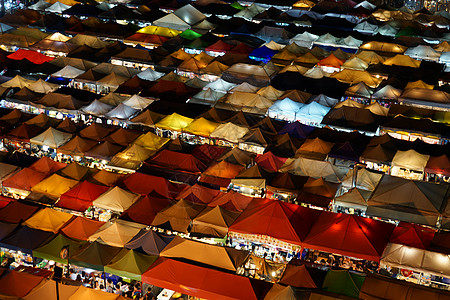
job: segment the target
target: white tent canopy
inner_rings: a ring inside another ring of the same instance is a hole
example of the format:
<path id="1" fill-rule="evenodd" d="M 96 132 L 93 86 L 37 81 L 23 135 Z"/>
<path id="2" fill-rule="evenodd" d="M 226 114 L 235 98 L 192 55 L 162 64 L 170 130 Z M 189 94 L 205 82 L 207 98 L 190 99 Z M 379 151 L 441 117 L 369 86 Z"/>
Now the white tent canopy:
<path id="1" fill-rule="evenodd" d="M 53 149 L 55 149 L 64 144 L 72 138 L 72 134 L 60 131 L 51 127 L 50 126 L 47 130 L 40 134 L 30 139 L 30 143 L 38 145 L 47 146 Z"/>

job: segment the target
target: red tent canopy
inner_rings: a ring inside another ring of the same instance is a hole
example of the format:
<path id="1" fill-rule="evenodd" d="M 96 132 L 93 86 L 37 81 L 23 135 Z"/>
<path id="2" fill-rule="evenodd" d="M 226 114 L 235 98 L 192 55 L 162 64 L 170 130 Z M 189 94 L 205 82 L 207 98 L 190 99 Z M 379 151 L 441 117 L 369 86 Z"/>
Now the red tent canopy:
<path id="1" fill-rule="evenodd" d="M 241 212 L 245 209 L 247 208 L 247 207 L 253 199 L 252 197 L 246 196 L 237 192 L 233 191 L 231 191 L 227 193 L 222 193 L 220 194 L 209 203 L 208 206 L 214 207 L 215 206 L 221 206 L 221 207 L 232 211 L 236 211 Z"/>
<path id="2" fill-rule="evenodd" d="M 312 227 L 304 241 L 303 246 L 308 248 L 364 259 L 375 261 L 379 261 L 381 255 L 385 248 L 394 229 L 395 225 L 375 220 L 354 215 L 328 212 L 322 212 L 322 213 Z"/>
<path id="3" fill-rule="evenodd" d="M 84 211 L 91 206 L 93 201 L 108 190 L 108 187 L 91 183 L 87 181 L 83 181 L 68 191 L 61 195 L 60 199 L 57 203 L 56 206 L 65 208 L 77 211 Z"/>
<path id="4" fill-rule="evenodd" d="M 267 152 L 262 155 L 258 155 L 255 160 L 256 163 L 260 166 L 261 166 L 270 171 L 277 172 L 282 165 L 286 162 L 287 158 L 278 157 L 273 154 L 271 151 Z"/>
<path id="5" fill-rule="evenodd" d="M 221 40 L 218 40 L 218 41 L 211 45 L 205 48 L 205 51 L 224 52 L 231 50 L 233 47 L 234 49 L 234 45 L 229 44 Z"/>
<path id="6" fill-rule="evenodd" d="M 390 238 L 390 242 L 409 246 L 421 249 L 428 249 L 429 246 L 435 234 L 435 230 L 433 229 L 415 224 L 404 222 L 400 222 L 393 232 Z"/>
<path id="7" fill-rule="evenodd" d="M 62 233 L 71 238 L 81 240 L 86 240 L 93 234 L 102 226 L 104 225 L 104 222 L 89 219 L 79 216 L 75 217 L 70 223 L 64 226 L 61 230 Z"/>
<path id="8" fill-rule="evenodd" d="M 430 157 L 425 168 L 425 172 L 437 174 L 441 174 L 445 176 L 450 176 L 450 157 L 444 154 L 443 155 L 436 157 Z"/>
<path id="9" fill-rule="evenodd" d="M 264 281 L 254 280 L 244 277 L 215 270 L 160 257 L 158 258 L 142 276 L 142 281 L 156 286 L 165 288 L 200 298 L 211 299 L 244 299 L 248 300 L 255 299 L 263 299 L 267 292 L 271 288 L 272 284 Z"/>
<path id="10" fill-rule="evenodd" d="M 259 234 L 268 236 L 290 243 L 300 245 L 308 233 L 313 223 L 321 213 L 321 211 L 312 209 L 276 200 L 262 199 L 254 199 L 228 230 L 234 232 L 252 234 Z"/>
<path id="11" fill-rule="evenodd" d="M 176 200 L 184 199 L 194 203 L 205 204 L 206 204 L 210 203 L 213 199 L 221 194 L 220 190 L 212 189 L 196 184 L 192 186 L 188 186 L 182 191 L 179 194 L 176 198 Z"/>
<path id="12" fill-rule="evenodd" d="M 151 192 L 155 192 L 161 196 L 168 198 L 172 198 L 170 191 L 172 190 L 170 182 L 166 178 L 145 174 L 136 172 L 123 180 L 123 185 L 130 191 L 139 194 L 143 195 L 147 195 L 151 193 Z"/>
<path id="13" fill-rule="evenodd" d="M 194 173 L 200 173 L 206 169 L 206 166 L 199 160 L 191 154 L 187 154 L 168 150 L 162 150 L 162 151 L 150 159 L 147 163 L 156 165 L 173 170 L 177 170 L 189 172 Z"/>
<path id="14" fill-rule="evenodd" d="M 2 195 L 0 197 L 0 209 L 6 206 L 11 202 L 15 200 L 12 198 L 6 197 Z"/>
<path id="15" fill-rule="evenodd" d="M 224 152 L 228 151 L 228 147 L 222 147 L 211 145 L 206 144 L 202 144 L 202 145 L 196 147 L 191 153 L 193 155 L 197 158 L 201 160 L 203 162 L 209 165 L 212 161 L 216 160 L 221 156 L 222 156 Z"/>
<path id="16" fill-rule="evenodd" d="M 20 171 L 12 176 L 3 181 L 3 186 L 6 187 L 30 191 L 32 187 L 40 182 L 48 176 L 43 173 L 37 172 L 29 168 L 25 168 Z"/>
<path id="17" fill-rule="evenodd" d="M 157 197 L 153 195 L 147 195 L 139 201 L 122 213 L 120 218 L 126 220 L 132 221 L 143 224 L 150 225 L 158 212 L 162 210 L 162 209 L 171 205 L 170 199 L 166 198 Z"/>
<path id="18" fill-rule="evenodd" d="M 7 56 L 9 58 L 15 60 L 21 60 L 25 58 L 35 64 L 42 64 L 46 62 L 48 62 L 54 59 L 53 57 L 50 57 L 40 53 L 36 51 L 23 49 L 20 49 L 15 52 Z"/>
<path id="19" fill-rule="evenodd" d="M 44 277 L 32 275 L 24 272 L 20 272 L 12 270 L 10 270 L 9 273 L 4 276 L 0 279 L 0 294 L 20 297 L 24 297 L 26 295 L 44 279 Z"/>
<path id="20" fill-rule="evenodd" d="M 24 204 L 18 201 L 12 201 L 6 206 L 0 210 L 0 221 L 11 223 L 20 223 L 24 221 L 30 217 L 41 208 L 40 207 Z"/>
<path id="21" fill-rule="evenodd" d="M 68 164 L 55 161 L 48 157 L 44 156 L 30 166 L 29 168 L 33 170 L 38 172 L 43 173 L 50 175 L 63 168 L 67 166 L 67 165 Z"/>

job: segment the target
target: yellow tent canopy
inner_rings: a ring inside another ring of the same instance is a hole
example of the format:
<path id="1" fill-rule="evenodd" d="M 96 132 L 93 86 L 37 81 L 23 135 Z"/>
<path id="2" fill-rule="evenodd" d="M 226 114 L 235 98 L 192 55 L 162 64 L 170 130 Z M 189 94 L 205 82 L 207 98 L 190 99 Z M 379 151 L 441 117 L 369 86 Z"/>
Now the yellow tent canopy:
<path id="1" fill-rule="evenodd" d="M 156 127 L 163 129 L 179 131 L 186 127 L 192 122 L 193 122 L 193 119 L 180 115 L 176 113 L 172 113 L 174 114 L 169 115 L 164 118 L 159 122 L 156 125 Z"/>
<path id="2" fill-rule="evenodd" d="M 149 34 L 158 35 L 166 37 L 174 37 L 180 34 L 182 31 L 177 30 L 165 27 L 150 25 L 151 26 L 144 27 L 137 31 L 138 33 L 142 33 Z"/>
<path id="3" fill-rule="evenodd" d="M 227 140 L 234 143 L 238 143 L 238 140 L 244 136 L 249 130 L 248 128 L 236 125 L 232 123 L 228 122 L 229 123 L 222 124 L 217 127 L 211 134 L 210 137 L 215 138 Z"/>
<path id="4" fill-rule="evenodd" d="M 54 3 L 59 2 L 65 5 L 72 6 L 76 5 L 74 4 L 79 4 L 80 2 L 73 0 L 44 0 L 47 2 L 51 4 L 56 4 Z"/>
<path id="5" fill-rule="evenodd" d="M 156 151 L 149 150 L 142 147 L 136 144 L 132 144 L 123 151 L 118 153 L 113 157 L 111 161 L 111 165 L 117 166 L 130 169 L 137 169 L 141 163 L 150 157 Z"/>
<path id="6" fill-rule="evenodd" d="M 430 90 L 434 89 L 434 85 L 431 85 L 427 84 L 421 80 L 419 80 L 412 82 L 408 82 L 408 83 L 404 89 L 406 90 L 407 89 L 419 88 L 424 89 L 430 89 Z"/>
<path id="7" fill-rule="evenodd" d="M 149 131 L 145 134 L 140 135 L 133 143 L 148 150 L 155 151 L 159 150 L 162 146 L 166 144 L 171 139 L 157 136 L 157 135 Z"/>
<path id="8" fill-rule="evenodd" d="M 76 185 L 79 181 L 67 178 L 66 178 L 57 174 L 54 174 L 49 177 L 45 179 L 31 188 L 31 191 L 44 194 L 49 196 L 53 198 L 58 198 L 67 191 Z"/>
<path id="9" fill-rule="evenodd" d="M 381 56 L 376 53 L 377 52 L 365 50 L 357 54 L 356 57 L 364 61 L 369 64 L 374 64 L 383 63 L 385 59 Z"/>
<path id="10" fill-rule="evenodd" d="M 23 224 L 29 227 L 41 230 L 46 231 L 57 233 L 61 227 L 65 224 L 73 217 L 71 214 L 59 211 L 49 208 L 44 208 L 28 219 Z"/>
<path id="11" fill-rule="evenodd" d="M 334 107 L 335 109 L 340 108 L 344 106 L 349 107 L 363 108 L 366 105 L 357 102 L 353 100 L 348 99 L 342 102 L 337 103 Z"/>
<path id="12" fill-rule="evenodd" d="M 414 59 L 407 55 L 399 54 L 398 54 L 395 56 L 385 60 L 383 64 L 388 65 L 392 65 L 405 66 L 409 67 L 416 68 L 420 67 L 421 61 L 417 60 Z"/>
<path id="13" fill-rule="evenodd" d="M 382 79 L 374 77 L 369 73 L 365 71 L 345 69 L 342 71 L 337 73 L 333 73 L 333 74 L 329 76 L 338 80 L 345 83 L 354 84 L 361 82 L 363 82 L 368 86 L 374 88 L 375 88 L 379 85 L 382 80 Z"/>
<path id="14" fill-rule="evenodd" d="M 191 133 L 191 134 L 203 136 L 209 136 L 219 125 L 218 123 L 211 121 L 208 120 L 202 117 L 199 118 L 195 120 L 186 127 L 183 130 L 183 132 Z"/>

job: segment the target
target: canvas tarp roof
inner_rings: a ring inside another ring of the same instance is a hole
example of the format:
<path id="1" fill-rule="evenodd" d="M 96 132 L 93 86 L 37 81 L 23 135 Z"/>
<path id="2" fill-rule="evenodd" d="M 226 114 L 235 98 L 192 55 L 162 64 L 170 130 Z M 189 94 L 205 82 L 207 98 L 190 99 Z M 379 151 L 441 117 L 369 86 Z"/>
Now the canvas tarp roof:
<path id="1" fill-rule="evenodd" d="M 1 240 L 0 247 L 18 251 L 21 251 L 25 253 L 32 254 L 32 250 L 36 249 L 42 245 L 52 237 L 55 233 L 36 229 L 34 229 L 27 226 L 22 226 L 7 237 Z"/>
<path id="2" fill-rule="evenodd" d="M 398 150 L 392 160 L 392 166 L 396 166 L 402 168 L 423 172 L 426 165 L 430 156 L 431 155 L 426 155 L 418 153 L 414 150 L 410 149 L 411 150 L 404 151 Z"/>
<path id="3" fill-rule="evenodd" d="M 420 66 L 421 62 L 421 61 L 416 60 L 407 55 L 397 54 L 397 55 L 391 58 L 387 59 L 382 63 L 385 65 L 389 65 L 389 66 L 393 65 L 410 67 L 414 68 L 418 68 Z"/>
<path id="4" fill-rule="evenodd" d="M 357 169 L 356 180 L 356 187 L 363 190 L 370 191 L 374 191 L 383 176 L 383 174 L 371 171 L 365 168 Z M 354 169 L 350 169 L 348 173 L 347 173 L 342 181 L 342 186 L 348 188 L 348 189 L 353 187 L 353 179 Z"/>
<path id="5" fill-rule="evenodd" d="M 43 180 L 39 183 L 33 186 L 30 191 L 40 193 L 47 195 L 52 198 L 58 199 L 59 197 L 77 184 L 79 184 L 77 180 L 66 178 L 57 174 L 54 174 L 49 177 Z"/>
<path id="6" fill-rule="evenodd" d="M 154 151 L 146 149 L 136 144 L 132 144 L 121 152 L 117 153 L 111 160 L 111 165 L 113 165 L 131 169 L 137 169 L 142 163 L 144 161 L 150 157 L 154 152 Z"/>
<path id="7" fill-rule="evenodd" d="M 50 300 L 68 300 L 70 296 L 74 294 L 79 287 L 78 286 L 64 285 L 58 285 L 58 291 L 59 295 L 57 296 L 56 292 L 57 290 L 56 285 L 57 283 L 53 280 L 45 280 L 38 286 L 37 286 L 26 295 L 23 299 L 26 300 L 39 300 L 43 299 Z"/>
<path id="8" fill-rule="evenodd" d="M 193 224 L 190 233 L 193 234 L 193 233 L 201 235 L 217 237 L 218 238 L 222 238 L 226 236 L 228 231 L 229 226 L 234 222 L 239 215 L 239 213 L 234 211 L 230 211 L 226 209 L 219 206 L 209 207 L 204 209 L 198 216 L 193 219 Z"/>
<path id="9" fill-rule="evenodd" d="M 56 77 L 60 77 L 72 79 L 84 73 L 86 71 L 82 70 L 81 70 L 69 65 L 65 66 L 60 70 L 52 74 L 51 75 L 51 76 Z"/>
<path id="10" fill-rule="evenodd" d="M 411 270 L 422 273 L 432 274 L 436 276 L 449 276 L 450 272 L 450 258 L 448 255 L 407 246 L 393 243 L 389 243 L 383 253 L 380 263 L 388 266 Z"/>
<path id="11" fill-rule="evenodd" d="M 243 264 L 249 253 L 247 251 L 239 250 L 233 248 L 214 245 L 183 238 L 177 236 L 161 251 L 160 256 L 178 259 L 184 259 L 235 272 Z"/>
<path id="12" fill-rule="evenodd" d="M 71 214 L 59 211 L 49 208 L 44 208 L 25 221 L 23 224 L 28 226 L 28 227 L 45 231 L 56 233 L 69 221 L 70 221 L 73 216 Z"/>
<path id="13" fill-rule="evenodd" d="M 202 117 L 201 117 L 197 119 L 196 119 L 191 123 L 187 126 L 183 128 L 183 132 L 185 132 L 197 135 L 204 136 L 209 136 L 219 125 L 218 123 L 211 121 L 208 120 Z"/>
<path id="14" fill-rule="evenodd" d="M 155 217 L 152 223 L 153 226 L 166 228 L 168 227 L 175 231 L 182 232 L 186 233 L 189 226 L 191 222 L 204 208 L 204 206 L 196 204 L 192 204 L 182 199 L 175 204 L 171 206 L 160 211 Z"/>
<path id="15" fill-rule="evenodd" d="M 347 270 L 335 270 L 329 269 L 323 283 L 322 289 L 333 293 L 345 295 L 349 297 L 358 298 L 360 290 L 364 282 L 365 278 L 365 274 L 362 273 L 350 272 Z"/>
<path id="16" fill-rule="evenodd" d="M 47 130 L 40 134 L 30 139 L 30 143 L 32 143 L 38 145 L 47 146 L 51 148 L 55 149 L 62 145 L 71 139 L 72 135 L 73 134 L 66 133 L 53 128 L 54 127 L 51 127 L 47 129 Z"/>
<path id="17" fill-rule="evenodd" d="M 450 161 L 449 156 L 448 156 L 444 154 L 443 155 L 435 157 L 435 156 L 430 157 L 425 168 L 425 172 L 430 173 L 437 174 L 441 174 L 445 176 L 450 176 Z"/>
<path id="18" fill-rule="evenodd" d="M 0 209 L 0 221 L 18 224 L 32 216 L 36 212 L 41 208 L 37 206 L 28 205 L 18 201 L 12 201 L 6 206 Z"/>
<path id="19" fill-rule="evenodd" d="M 367 215 L 380 217 L 421 224 L 427 225 L 432 227 L 436 227 L 436 222 L 441 210 L 443 203 L 448 195 L 449 186 L 428 182 L 416 181 L 404 179 L 399 177 L 384 175 L 368 202 L 369 206 L 367 211 Z"/>
<path id="20" fill-rule="evenodd" d="M 154 102 L 154 99 L 151 99 L 139 96 L 140 95 L 133 95 L 133 96 L 123 102 L 123 104 L 133 108 L 136 109 L 142 110 L 144 109 L 153 102 Z"/>
<path id="21" fill-rule="evenodd" d="M 96 99 L 87 105 L 82 107 L 80 110 L 86 113 L 90 114 L 99 115 L 103 115 L 112 110 L 113 106 L 110 105 L 102 102 Z"/>
<path id="22" fill-rule="evenodd" d="M 252 281 L 252 279 L 211 269 L 185 263 L 161 257 L 142 275 L 142 281 L 160 287 L 166 288 L 197 297 L 213 299 L 220 298 L 238 298 L 251 300 L 254 299 L 263 299 L 268 290 L 272 284 L 262 281 Z"/>
<path id="23" fill-rule="evenodd" d="M 430 249 L 430 244 L 434 237 L 436 232 L 436 230 L 423 226 L 411 223 L 404 222 L 400 222 L 394 230 L 390 238 L 391 243 L 399 244 L 421 249 Z"/>
<path id="24" fill-rule="evenodd" d="M 170 13 L 154 21 L 153 24 L 159 27 L 166 27 L 180 31 L 184 31 L 190 28 L 191 26 L 179 17 L 173 13 Z"/>
<path id="25" fill-rule="evenodd" d="M 17 166 L 4 163 L 0 162 L 0 181 L 2 181 L 15 173 L 21 169 Z"/>
<path id="26" fill-rule="evenodd" d="M 100 243 L 96 241 L 92 243 L 87 243 L 77 251 L 69 256 L 69 263 L 76 265 L 81 267 L 88 268 L 100 271 L 104 271 L 104 266 L 106 265 L 120 252 L 121 248 L 119 248 Z"/>
<path id="27" fill-rule="evenodd" d="M 217 127 L 216 128 L 210 135 L 211 138 L 215 138 L 222 139 L 235 143 L 238 143 L 238 140 L 244 136 L 248 131 L 250 129 L 240 126 L 236 125 L 232 123 L 228 122 L 229 123 L 222 124 Z"/>
<path id="28" fill-rule="evenodd" d="M 148 268 L 157 258 L 157 256 L 151 256 L 144 254 L 138 252 L 133 250 L 123 249 L 120 253 L 115 256 L 107 266 L 105 266 L 105 272 L 139 281 L 141 280 L 141 276 Z"/>
<path id="29" fill-rule="evenodd" d="M 61 229 L 62 233 L 71 238 L 79 240 L 87 241 L 88 237 L 95 233 L 104 223 L 99 221 L 94 220 L 79 216 L 77 216 L 69 223 Z"/>
<path id="30" fill-rule="evenodd" d="M 167 245 L 173 238 L 173 236 L 168 236 L 160 234 L 155 231 L 151 230 L 145 230 L 143 229 L 131 240 L 124 246 L 129 249 L 139 250 L 144 252 L 149 255 L 159 255 L 160 253 Z"/>
<path id="31" fill-rule="evenodd" d="M 348 168 L 344 167 L 338 167 L 333 165 L 329 162 L 325 161 L 319 161 L 301 157 L 294 159 L 288 159 L 284 165 L 280 168 L 279 172 L 284 172 L 288 171 L 296 175 L 305 176 L 316 178 L 322 177 L 324 180 L 335 183 L 340 183 L 343 178 L 348 171 Z"/>
<path id="32" fill-rule="evenodd" d="M 125 220 L 129 220 L 138 223 L 143 224 L 150 225 L 158 212 L 167 207 L 171 205 L 171 200 L 166 198 L 159 197 L 152 192 L 152 195 L 148 195 L 144 197 L 137 202 L 123 213 L 120 218 Z"/>
<path id="33" fill-rule="evenodd" d="M 44 279 L 43 277 L 30 274 L 25 272 L 21 272 L 12 270 L 9 270 L 9 273 L 3 274 L 4 275 L 0 280 L 0 294 L 3 295 L 15 296 L 18 298 L 26 296 L 30 291 L 41 283 Z"/>
<path id="34" fill-rule="evenodd" d="M 189 125 L 193 120 L 193 119 L 186 117 L 183 116 L 176 113 L 174 113 L 164 118 L 155 125 L 156 127 L 169 130 L 181 131 L 181 130 Z"/>
<path id="35" fill-rule="evenodd" d="M 145 225 L 143 225 L 118 219 L 113 222 L 106 223 L 93 234 L 88 238 L 88 241 L 97 241 L 111 246 L 118 247 L 124 247 L 125 244 L 131 240 L 134 236 L 138 234 L 141 229 L 145 228 Z"/>
<path id="36" fill-rule="evenodd" d="M 61 234 L 58 234 L 57 236 L 45 245 L 33 250 L 33 256 L 48 260 L 52 260 L 59 263 L 64 264 L 68 264 L 68 259 L 63 259 L 59 256 L 62 248 L 68 246 L 69 253 L 75 253 L 83 244 L 83 242 L 78 242 L 74 240 L 68 238 Z"/>
<path id="37" fill-rule="evenodd" d="M 164 149 L 156 155 L 150 159 L 147 163 L 165 168 L 167 169 L 176 170 L 198 174 L 199 174 L 206 169 L 206 165 L 205 165 L 198 159 L 194 155 L 172 151 Z"/>
<path id="38" fill-rule="evenodd" d="M 117 186 L 111 187 L 108 191 L 104 193 L 95 200 L 93 201 L 93 205 L 100 208 L 109 209 L 115 211 L 122 212 L 129 208 L 133 204 L 135 203 L 140 196 L 137 194 L 124 190 Z"/>
<path id="39" fill-rule="evenodd" d="M 207 205 L 211 207 L 219 206 L 231 211 L 242 212 L 249 204 L 253 199 L 253 198 L 234 191 L 228 191 L 230 192 L 220 194 Z"/>
<path id="40" fill-rule="evenodd" d="M 393 300 L 422 299 L 448 299 L 448 292 L 443 290 L 432 288 L 401 280 L 393 280 L 387 277 L 373 274 L 368 274 L 361 288 L 359 297 L 363 299 L 382 299 Z"/>
<path id="41" fill-rule="evenodd" d="M 254 199 L 232 225 L 229 229 L 230 232 L 234 232 L 257 235 L 263 235 L 278 239 L 292 244 L 301 245 L 314 221 L 321 212 L 314 210 L 280 201 L 265 199 Z M 278 228 L 286 228 L 282 232 Z"/>
<path id="42" fill-rule="evenodd" d="M 108 187 L 91 183 L 88 181 L 83 181 L 72 188 L 63 194 L 61 196 L 56 206 L 65 208 L 77 211 L 84 211 L 91 206 L 93 201 L 108 190 Z"/>
<path id="43" fill-rule="evenodd" d="M 367 210 L 367 205 L 368 197 L 369 199 L 371 193 L 368 191 L 362 190 L 358 188 L 352 188 L 347 191 L 334 199 L 334 205 L 337 206 L 341 206 L 355 208 L 363 210 Z"/>
<path id="44" fill-rule="evenodd" d="M 88 299 L 105 300 L 122 300 L 122 296 L 121 296 L 103 291 L 85 287 L 83 286 L 79 286 L 77 290 L 72 294 L 68 300 L 84 300 Z"/>
<path id="45" fill-rule="evenodd" d="M 330 77 L 334 78 L 342 82 L 351 84 L 355 84 L 360 82 L 364 82 L 367 86 L 374 88 L 376 88 L 380 83 L 382 79 L 372 76 L 369 72 L 357 70 L 345 69 L 337 73 L 332 74 Z"/>
<path id="46" fill-rule="evenodd" d="M 319 273 L 315 269 L 306 267 L 306 265 L 298 263 L 298 260 L 292 259 L 287 265 L 279 282 L 285 285 L 289 285 L 294 287 L 307 288 L 316 288 L 320 286 L 315 282 L 313 277 L 310 273 L 310 269 L 312 273 Z"/>

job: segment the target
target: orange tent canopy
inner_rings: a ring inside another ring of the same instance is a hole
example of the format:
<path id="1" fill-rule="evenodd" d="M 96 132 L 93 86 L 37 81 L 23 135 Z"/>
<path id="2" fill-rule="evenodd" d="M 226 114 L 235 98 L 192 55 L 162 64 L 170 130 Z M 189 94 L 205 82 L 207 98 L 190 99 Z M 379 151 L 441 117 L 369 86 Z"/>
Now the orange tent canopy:
<path id="1" fill-rule="evenodd" d="M 319 61 L 318 64 L 320 66 L 327 66 L 336 68 L 340 68 L 343 64 L 345 62 L 337 58 L 334 54 L 330 54 L 329 56 Z"/>
<path id="2" fill-rule="evenodd" d="M 93 220 L 78 216 L 65 226 L 60 231 L 68 237 L 80 240 L 88 240 L 89 236 L 95 233 L 100 227 L 104 225 L 104 222 Z"/>
<path id="3" fill-rule="evenodd" d="M 0 294 L 8 295 L 12 296 L 23 297 L 26 295 L 44 279 L 44 277 L 36 276 L 28 273 L 11 270 L 11 271 L 0 279 Z"/>

